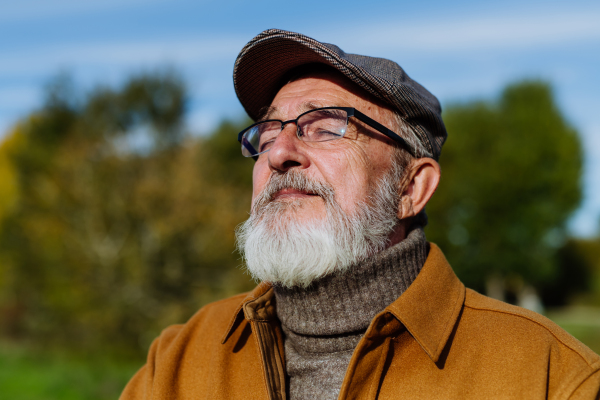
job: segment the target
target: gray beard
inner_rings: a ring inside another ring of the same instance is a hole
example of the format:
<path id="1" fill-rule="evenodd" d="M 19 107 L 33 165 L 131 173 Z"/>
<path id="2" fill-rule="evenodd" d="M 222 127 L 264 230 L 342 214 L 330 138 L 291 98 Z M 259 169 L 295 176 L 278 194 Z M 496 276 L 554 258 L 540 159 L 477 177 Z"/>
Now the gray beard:
<path id="1" fill-rule="evenodd" d="M 333 188 L 328 184 L 312 180 L 293 168 L 283 174 L 273 174 L 266 188 L 254 201 L 250 218 L 236 228 L 237 248 L 243 256 L 247 269 L 255 280 L 270 282 L 287 288 L 298 287 L 307 288 L 312 282 L 332 273 L 343 273 L 353 266 L 388 247 L 390 237 L 399 222 L 397 215 L 399 200 L 398 185 L 400 172 L 395 164 L 390 172 L 378 181 L 371 196 L 364 202 L 358 203 L 352 216 L 345 213 L 335 198 Z M 318 194 L 326 204 L 326 218 L 307 222 L 298 222 L 297 213 L 301 212 L 303 206 L 301 201 L 272 201 L 274 194 L 286 187 Z"/>

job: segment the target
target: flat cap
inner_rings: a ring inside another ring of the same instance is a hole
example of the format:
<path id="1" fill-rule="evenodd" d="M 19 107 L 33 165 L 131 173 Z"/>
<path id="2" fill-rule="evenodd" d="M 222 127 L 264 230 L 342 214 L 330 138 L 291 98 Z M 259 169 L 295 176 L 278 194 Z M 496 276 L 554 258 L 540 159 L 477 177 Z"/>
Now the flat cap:
<path id="1" fill-rule="evenodd" d="M 277 29 L 270 29 L 264 31 L 252 39 L 241 51 L 236 60 L 233 73 L 234 85 L 238 98 L 250 117 L 255 120 L 259 118 L 260 109 L 269 106 L 284 82 L 281 79 L 292 69 L 305 64 L 322 63 L 335 68 L 352 81 L 397 111 L 405 123 L 412 127 L 421 142 L 436 160 L 440 158 L 441 148 L 447 137 L 447 133 L 441 117 L 441 107 L 436 97 L 415 81 L 411 79 L 399 65 L 391 60 L 346 53 L 335 45 L 320 42 L 301 34 Z"/>

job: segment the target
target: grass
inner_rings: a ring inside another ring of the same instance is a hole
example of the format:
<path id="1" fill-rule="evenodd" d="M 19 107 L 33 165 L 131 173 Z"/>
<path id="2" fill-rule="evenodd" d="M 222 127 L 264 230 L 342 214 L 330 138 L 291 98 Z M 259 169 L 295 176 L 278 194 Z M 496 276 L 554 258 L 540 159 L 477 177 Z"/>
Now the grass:
<path id="1" fill-rule="evenodd" d="M 130 362 L 120 362 L 101 356 L 86 359 L 78 357 L 65 355 L 54 351 L 38 351 L 22 346 L 2 344 L 0 348 L 0 398 L 15 400 L 77 400 L 81 399 L 92 400 L 117 399 L 125 385 L 141 364 Z"/>
<path id="2" fill-rule="evenodd" d="M 94 400 L 117 399 L 127 382 L 143 362 L 122 362 L 102 356 L 83 358 L 47 350 L 41 351 L 28 346 L 0 343 L 0 399 L 23 400 Z M 597 353 L 600 353 L 600 309 L 587 307 L 571 307 L 562 309 L 549 311 L 546 315 Z"/>

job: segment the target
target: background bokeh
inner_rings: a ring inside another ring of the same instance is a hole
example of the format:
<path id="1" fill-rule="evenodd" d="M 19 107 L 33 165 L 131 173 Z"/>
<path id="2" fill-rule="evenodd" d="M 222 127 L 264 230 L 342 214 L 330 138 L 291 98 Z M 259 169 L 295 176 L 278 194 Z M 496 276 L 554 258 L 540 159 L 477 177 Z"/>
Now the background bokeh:
<path id="1" fill-rule="evenodd" d="M 450 137 L 442 153 L 442 184 L 428 208 L 427 237 L 440 245 L 463 282 L 481 292 L 544 313 L 596 351 L 600 351 L 600 113 L 600 77 L 600 5 L 590 1 L 418 2 L 339 3 L 306 1 L 301 3 L 132 0 L 111 1 L 28 0 L 0 3 L 0 364 L 0 397 L 13 399 L 80 398 L 115 398 L 141 362 L 149 344 L 168 324 L 183 322 L 203 304 L 253 287 L 234 248 L 233 228 L 248 216 L 252 162 L 240 156 L 235 134 L 249 122 L 236 99 L 231 79 L 234 58 L 245 43 L 260 31 L 273 27 L 301 32 L 319 40 L 334 43 L 346 51 L 393 59 L 441 100 Z"/>

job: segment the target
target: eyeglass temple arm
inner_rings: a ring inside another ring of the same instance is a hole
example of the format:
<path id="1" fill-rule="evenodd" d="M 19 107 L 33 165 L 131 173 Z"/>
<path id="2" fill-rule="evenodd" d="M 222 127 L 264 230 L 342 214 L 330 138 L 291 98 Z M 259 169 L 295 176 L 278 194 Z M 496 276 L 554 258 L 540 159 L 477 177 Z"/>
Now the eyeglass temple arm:
<path id="1" fill-rule="evenodd" d="M 397 134 L 383 125 L 364 114 L 357 110 L 353 108 L 353 114 L 356 118 L 382 133 L 387 136 L 401 144 L 412 156 L 416 158 L 415 152 L 412 146 L 401 137 Z"/>

